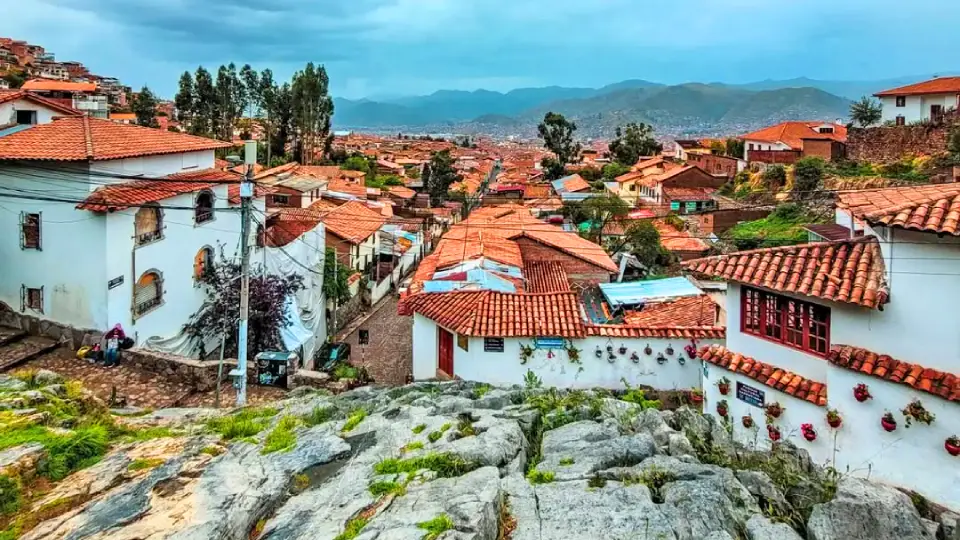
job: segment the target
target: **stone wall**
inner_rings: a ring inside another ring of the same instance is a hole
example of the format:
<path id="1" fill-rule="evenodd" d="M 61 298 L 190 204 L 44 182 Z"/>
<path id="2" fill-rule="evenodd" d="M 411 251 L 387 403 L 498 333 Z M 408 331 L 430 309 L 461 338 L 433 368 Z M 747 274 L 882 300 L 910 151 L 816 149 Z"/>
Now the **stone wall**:
<path id="1" fill-rule="evenodd" d="M 357 293 L 347 302 L 337 308 L 335 318 L 336 324 L 334 325 L 333 317 L 328 317 L 327 325 L 328 335 L 333 336 L 343 329 L 363 311 L 365 304 L 363 300 L 364 294 Z"/>
<path id="2" fill-rule="evenodd" d="M 877 163 L 890 163 L 899 161 L 907 156 L 926 155 L 938 155 L 947 151 L 947 143 L 950 127 L 946 125 L 932 126 L 934 125 L 877 127 L 864 129 L 852 128 L 848 131 L 847 154 L 850 160 Z"/>
<path id="3" fill-rule="evenodd" d="M 158 374 L 170 380 L 191 386 L 195 392 L 204 392 L 214 389 L 217 383 L 218 361 L 201 361 L 179 356 L 134 348 L 122 352 L 122 362 L 135 367 Z M 223 365 L 222 380 L 229 380 L 228 373 L 237 366 L 236 359 L 225 359 Z M 248 381 L 253 370 L 248 363 Z"/>
<path id="4" fill-rule="evenodd" d="M 84 345 L 89 345 L 99 342 L 105 330 L 75 328 L 75 327 L 39 318 L 35 316 L 17 312 L 5 303 L 0 302 L 0 326 L 5 326 L 22 330 L 31 335 L 46 337 L 55 340 L 59 343 L 64 344 L 75 350 Z"/>

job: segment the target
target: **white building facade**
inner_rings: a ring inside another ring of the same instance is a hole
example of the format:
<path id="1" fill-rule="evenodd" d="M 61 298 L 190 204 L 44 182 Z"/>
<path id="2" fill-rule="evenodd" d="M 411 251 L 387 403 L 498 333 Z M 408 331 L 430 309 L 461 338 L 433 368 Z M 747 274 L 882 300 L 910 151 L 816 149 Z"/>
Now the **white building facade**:
<path id="1" fill-rule="evenodd" d="M 933 79 L 919 83 L 885 91 L 875 94 L 880 100 L 882 107 L 882 122 L 897 125 L 902 125 L 939 119 L 946 112 L 957 109 L 960 105 L 960 77 L 945 77 Z"/>

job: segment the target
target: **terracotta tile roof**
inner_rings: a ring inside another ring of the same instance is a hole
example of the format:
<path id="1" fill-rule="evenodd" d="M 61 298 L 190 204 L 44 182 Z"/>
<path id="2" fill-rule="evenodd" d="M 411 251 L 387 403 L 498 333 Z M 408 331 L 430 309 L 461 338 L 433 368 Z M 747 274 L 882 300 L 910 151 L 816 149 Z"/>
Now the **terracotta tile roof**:
<path id="1" fill-rule="evenodd" d="M 703 240 L 694 236 L 688 231 L 679 231 L 664 221 L 663 219 L 653 220 L 652 223 L 659 233 L 661 238 L 661 245 L 668 250 L 674 252 L 699 252 L 701 255 L 710 249 L 710 245 Z"/>
<path id="2" fill-rule="evenodd" d="M 952 183 L 844 192 L 838 194 L 837 208 L 850 211 L 854 216 L 871 224 L 878 224 L 912 230 L 960 236 L 960 183 Z"/>
<path id="3" fill-rule="evenodd" d="M 681 339 L 724 339 L 726 335 L 726 328 L 717 326 L 695 326 L 661 327 L 653 328 L 628 324 L 616 325 L 607 325 L 595 324 L 584 327 L 588 336 L 619 338 L 658 338 Z"/>
<path id="4" fill-rule="evenodd" d="M 39 125 L 0 138 L 0 159 L 77 161 L 100 160 L 109 160 L 148 155 L 170 154 L 230 147 L 230 143 L 194 136 L 83 116 L 58 119 L 51 123 Z"/>
<path id="5" fill-rule="evenodd" d="M 579 174 L 575 174 L 566 178 L 563 184 L 564 189 L 569 192 L 577 192 L 589 190 L 590 186 Z"/>
<path id="6" fill-rule="evenodd" d="M 464 261 L 482 257 L 488 258 L 497 262 L 521 268 L 523 264 L 522 254 L 517 244 L 504 238 L 500 231 L 475 228 L 462 227 L 462 222 L 449 230 L 440 240 L 435 251 L 437 258 L 437 267 L 441 269 L 458 264 Z"/>
<path id="7" fill-rule="evenodd" d="M 954 374 L 926 368 L 920 365 L 899 361 L 887 355 L 880 354 L 861 348 L 843 345 L 834 345 L 827 359 L 835 365 L 876 377 L 895 383 L 900 383 L 954 402 L 960 402 L 960 376 Z"/>
<path id="8" fill-rule="evenodd" d="M 117 121 L 121 120 L 136 121 L 136 113 L 109 113 L 109 119 Z"/>
<path id="9" fill-rule="evenodd" d="M 471 291 L 443 293 L 421 293 L 402 300 L 401 313 L 418 313 L 436 322 L 442 326 L 460 335 L 484 337 L 556 337 L 579 338 L 585 335 L 579 304 L 575 293 L 512 294 L 489 291 Z"/>
<path id="10" fill-rule="evenodd" d="M 871 308 L 878 308 L 889 301 L 889 288 L 886 281 L 884 261 L 876 237 L 864 237 L 853 240 L 815 243 L 738 252 L 688 261 L 681 265 L 691 272 L 778 291 L 855 304 Z"/>
<path id="11" fill-rule="evenodd" d="M 960 94 L 960 77 L 941 77 L 880 92 L 873 95 L 878 97 L 891 96 L 922 95 L 924 94 L 953 93 Z"/>
<path id="12" fill-rule="evenodd" d="M 331 179 L 328 184 L 328 190 L 334 192 L 348 194 L 365 200 L 367 196 L 367 188 L 363 185 L 353 183 L 348 181 L 336 179 Z"/>
<path id="13" fill-rule="evenodd" d="M 39 91 L 58 91 L 81 92 L 95 92 L 97 89 L 97 83 L 93 82 L 75 82 L 47 79 L 32 79 L 23 83 L 20 90 Z"/>
<path id="14" fill-rule="evenodd" d="M 534 199 L 549 198 L 551 194 L 551 189 L 549 185 L 545 184 L 527 184 L 524 188 L 523 199 Z"/>
<path id="15" fill-rule="evenodd" d="M 624 321 L 627 325 L 645 327 L 710 327 L 717 326 L 717 305 L 706 295 L 697 296 L 681 297 L 674 300 L 647 304 L 639 311 L 627 311 L 624 316 Z"/>
<path id="16" fill-rule="evenodd" d="M 390 186 L 387 191 L 392 195 L 398 197 L 402 199 L 411 199 L 415 197 L 416 191 L 413 190 L 404 186 Z"/>
<path id="17" fill-rule="evenodd" d="M 796 150 L 801 150 L 803 146 L 802 138 L 826 138 L 843 142 L 847 141 L 847 130 L 845 126 L 829 122 L 789 121 L 762 129 L 739 137 L 744 140 L 758 141 L 775 143 L 781 142 Z M 832 134 L 819 133 L 815 128 L 822 125 L 828 125 L 835 130 Z"/>
<path id="18" fill-rule="evenodd" d="M 848 239 L 851 237 L 849 228 L 839 224 L 812 224 L 803 227 L 804 229 L 817 235 L 828 241 L 840 241 Z M 863 236 L 863 231 L 857 231 L 854 236 Z"/>
<path id="19" fill-rule="evenodd" d="M 319 220 L 302 219 L 304 220 L 283 220 L 274 223 L 268 226 L 265 232 L 265 243 L 271 247 L 282 247 L 292 242 L 307 232 L 317 227 Z"/>
<path id="20" fill-rule="evenodd" d="M 703 201 L 711 199 L 711 195 L 718 190 L 714 188 L 700 187 L 671 187 L 663 186 L 663 193 L 667 200 L 683 202 L 686 201 Z"/>
<path id="21" fill-rule="evenodd" d="M 539 293 L 566 292 L 570 291 L 568 277 L 561 264 L 554 262 L 542 261 L 538 261 L 524 267 L 523 273 L 527 281 L 526 291 L 530 293 Z"/>
<path id="22" fill-rule="evenodd" d="M 77 205 L 77 209 L 99 212 L 112 212 L 159 201 L 184 194 L 211 188 L 229 180 L 235 179 L 235 175 L 214 169 L 171 175 L 165 179 L 141 180 L 108 185 L 98 188 L 81 203 Z"/>
<path id="23" fill-rule="evenodd" d="M 731 351 L 720 345 L 714 345 L 701 348 L 698 353 L 699 357 L 705 361 L 751 378 L 763 384 L 792 396 L 809 402 L 822 407 L 827 405 L 827 388 L 825 384 L 805 378 L 799 375 L 780 368 Z"/>
<path id="24" fill-rule="evenodd" d="M 369 208 L 360 201 L 351 201 L 325 214 L 321 219 L 329 232 L 352 244 L 359 244 L 374 234 L 387 221 L 381 214 Z"/>
<path id="25" fill-rule="evenodd" d="M 0 93 L 0 104 L 18 100 L 24 100 L 36 103 L 59 112 L 64 115 L 71 116 L 79 116 L 83 115 L 82 111 L 77 110 L 58 102 L 30 92 L 20 90 Z"/>

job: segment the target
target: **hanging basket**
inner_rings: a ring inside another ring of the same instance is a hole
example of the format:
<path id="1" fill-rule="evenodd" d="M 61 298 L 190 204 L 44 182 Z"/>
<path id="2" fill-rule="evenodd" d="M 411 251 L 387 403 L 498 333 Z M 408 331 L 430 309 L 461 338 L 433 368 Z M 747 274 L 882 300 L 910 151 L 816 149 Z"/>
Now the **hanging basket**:
<path id="1" fill-rule="evenodd" d="M 944 446 L 945 450 L 952 456 L 956 457 L 956 456 L 960 455 L 960 440 L 956 437 L 950 437 L 945 441 Z"/>
<path id="2" fill-rule="evenodd" d="M 817 433 L 811 424 L 801 424 L 801 431 L 804 437 L 808 442 L 814 442 L 817 438 Z"/>
<path id="3" fill-rule="evenodd" d="M 640 358 L 638 354 L 635 352 L 633 352 L 630 357 L 630 359 L 633 363 L 637 364 L 640 362 Z"/>
<path id="4" fill-rule="evenodd" d="M 771 441 L 776 442 L 781 439 L 781 434 L 780 429 L 776 427 L 768 424 L 768 436 Z"/>
<path id="5" fill-rule="evenodd" d="M 754 419 L 750 416 L 743 416 L 742 419 L 742 425 L 746 428 L 752 428 L 754 425 Z"/>
<path id="6" fill-rule="evenodd" d="M 856 385 L 853 390 L 853 394 L 856 400 L 861 403 L 866 401 L 872 398 L 867 385 L 861 383 Z"/>
<path id="7" fill-rule="evenodd" d="M 649 356 L 650 355 L 652 355 L 652 349 L 649 345 L 646 345 L 644 349 L 644 353 Z"/>
<path id="8" fill-rule="evenodd" d="M 889 414 L 888 414 L 881 418 L 881 424 L 884 430 L 888 432 L 894 432 L 897 428 L 897 423 L 895 419 Z"/>

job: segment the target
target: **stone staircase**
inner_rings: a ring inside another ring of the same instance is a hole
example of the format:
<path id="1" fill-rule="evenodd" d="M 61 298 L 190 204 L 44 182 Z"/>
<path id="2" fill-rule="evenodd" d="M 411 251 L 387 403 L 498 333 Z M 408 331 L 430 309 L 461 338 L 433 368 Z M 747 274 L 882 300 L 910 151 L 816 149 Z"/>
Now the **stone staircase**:
<path id="1" fill-rule="evenodd" d="M 26 331 L 7 327 L 0 327 L 0 372 L 6 371 L 23 363 L 53 350 L 59 346 L 58 342 L 48 338 L 28 335 Z"/>

